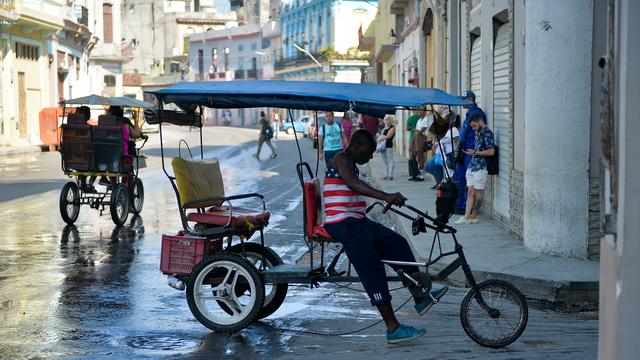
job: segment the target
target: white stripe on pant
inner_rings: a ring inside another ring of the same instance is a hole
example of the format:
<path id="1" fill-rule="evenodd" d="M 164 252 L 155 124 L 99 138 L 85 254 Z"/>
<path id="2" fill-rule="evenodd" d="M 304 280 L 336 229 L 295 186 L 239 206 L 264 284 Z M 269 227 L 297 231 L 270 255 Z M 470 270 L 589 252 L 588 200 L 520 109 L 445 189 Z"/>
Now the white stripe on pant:
<path id="1" fill-rule="evenodd" d="M 381 152 L 382 158 L 385 165 L 385 176 L 388 177 L 393 177 L 395 163 L 393 159 L 393 148 L 385 148 L 384 152 Z"/>

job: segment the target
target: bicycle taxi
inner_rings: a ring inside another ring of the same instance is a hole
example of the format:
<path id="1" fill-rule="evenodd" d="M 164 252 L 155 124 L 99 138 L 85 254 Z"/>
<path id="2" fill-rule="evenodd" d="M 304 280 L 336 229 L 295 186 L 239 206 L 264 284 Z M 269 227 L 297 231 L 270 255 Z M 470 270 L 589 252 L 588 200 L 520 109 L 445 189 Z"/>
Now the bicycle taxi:
<path id="1" fill-rule="evenodd" d="M 100 215 L 108 208 L 113 222 L 119 226 L 124 224 L 130 211 L 137 215 L 142 211 L 144 200 L 144 189 L 142 181 L 138 176 L 138 169 L 144 166 L 140 151 L 148 139 L 147 135 L 142 135 L 143 143 L 137 148 L 134 142 L 127 143 L 129 150 L 125 153 L 124 147 L 125 141 L 121 120 L 113 115 L 100 115 L 95 126 L 87 124 L 86 117 L 77 112 L 73 112 L 64 117 L 60 129 L 60 142 L 61 164 L 64 174 L 75 179 L 65 184 L 60 195 L 59 208 L 62 219 L 68 224 L 73 224 L 78 218 L 81 204 L 99 211 Z M 117 106 L 123 108 L 131 108 L 134 116 L 141 112 L 140 109 L 152 107 L 153 104 L 126 97 L 106 97 L 94 95 L 63 101 L 63 110 L 69 106 L 79 106 L 98 107 L 101 111 L 107 106 Z M 92 184 L 97 177 L 103 177 L 113 179 L 102 187 L 93 187 Z M 84 186 L 89 178 L 90 187 Z"/>
<path id="2" fill-rule="evenodd" d="M 341 251 L 329 257 L 324 248 L 333 241 L 322 225 L 322 205 L 320 182 L 313 172 L 310 165 L 303 161 L 297 138 L 299 161 L 296 165 L 303 203 L 304 244 L 309 248 L 310 260 L 307 266 L 284 264 L 279 255 L 267 246 L 265 230 L 270 217 L 263 195 L 257 193 L 225 195 L 217 159 L 204 159 L 202 144 L 203 107 L 217 108 L 275 107 L 288 109 L 292 120 L 291 109 L 323 111 L 353 111 L 378 117 L 394 113 L 398 110 L 437 105 L 461 106 L 468 102 L 436 89 L 398 87 L 382 85 L 315 82 L 260 81 L 231 81 L 226 82 L 197 82 L 179 83 L 164 89 L 151 92 L 158 100 L 158 109 L 145 111 L 148 123 L 159 123 L 162 144 L 162 124 L 200 127 L 200 159 L 186 159 L 181 156 L 171 159 L 173 174 L 165 164 L 164 151 L 161 147 L 163 169 L 175 191 L 183 230 L 174 235 L 163 235 L 160 270 L 169 277 L 169 285 L 186 293 L 188 305 L 195 318 L 206 327 L 219 332 L 234 332 L 274 313 L 285 300 L 289 284 L 306 284 L 312 288 L 322 282 L 359 282 L 349 263 L 336 270 Z M 406 204 L 406 212 L 377 201 L 368 206 L 367 212 L 377 206 L 411 220 L 414 235 L 434 231 L 428 261 L 402 264 L 419 266 L 423 270 L 412 274 L 399 272 L 387 280 L 414 284 L 413 290 L 427 296 L 430 292 L 432 281 L 442 281 L 459 268 L 464 272 L 469 289 L 461 303 L 460 318 L 465 332 L 478 344 L 489 347 L 504 347 L 519 338 L 528 323 L 528 308 L 525 298 L 512 284 L 496 279 L 476 281 L 456 236 L 456 229 L 447 223 L 453 212 L 444 189 L 437 199 L 437 217 Z M 453 261 L 439 273 L 429 274 L 429 268 L 443 257 L 454 257 Z M 443 250 L 441 235 L 451 236 L 450 250 Z M 259 233 L 259 243 L 243 241 L 255 232 Z M 246 207 L 247 199 L 254 199 L 258 206 Z M 167 104 L 177 105 L 177 110 L 164 110 Z M 319 258 L 314 259 L 314 251 L 320 252 Z M 390 265 L 399 263 L 382 260 Z"/>

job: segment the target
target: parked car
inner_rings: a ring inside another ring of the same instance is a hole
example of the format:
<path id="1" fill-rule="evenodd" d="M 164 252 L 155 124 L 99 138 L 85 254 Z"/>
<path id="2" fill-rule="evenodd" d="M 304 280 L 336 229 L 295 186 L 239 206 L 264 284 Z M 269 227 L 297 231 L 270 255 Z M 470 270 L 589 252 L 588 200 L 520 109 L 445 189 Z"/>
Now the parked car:
<path id="1" fill-rule="evenodd" d="M 292 123 L 288 118 L 287 120 L 283 122 L 282 130 L 286 132 L 288 134 L 293 134 L 294 130 L 299 133 L 304 133 L 305 125 L 309 122 L 310 118 L 309 116 L 302 116 L 302 117 L 293 121 L 293 126 Z"/>

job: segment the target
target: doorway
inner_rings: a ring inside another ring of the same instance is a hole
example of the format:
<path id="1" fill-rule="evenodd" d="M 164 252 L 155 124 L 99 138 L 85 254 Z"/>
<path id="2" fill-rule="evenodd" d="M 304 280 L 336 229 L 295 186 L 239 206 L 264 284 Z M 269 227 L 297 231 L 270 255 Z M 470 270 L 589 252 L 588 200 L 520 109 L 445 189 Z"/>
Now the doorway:
<path id="1" fill-rule="evenodd" d="M 18 72 L 18 98 L 19 120 L 19 134 L 20 138 L 27 138 L 27 108 L 26 99 L 27 95 L 26 93 L 25 72 Z"/>

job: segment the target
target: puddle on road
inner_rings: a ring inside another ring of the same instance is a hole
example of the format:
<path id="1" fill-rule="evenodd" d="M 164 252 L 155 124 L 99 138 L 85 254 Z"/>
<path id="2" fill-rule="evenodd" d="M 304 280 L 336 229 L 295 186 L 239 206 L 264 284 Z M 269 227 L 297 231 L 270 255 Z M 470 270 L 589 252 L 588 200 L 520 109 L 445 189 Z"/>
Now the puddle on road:
<path id="1" fill-rule="evenodd" d="M 134 336 L 125 338 L 122 342 L 131 348 L 135 349 L 151 351 L 174 352 L 174 353 L 189 352 L 198 348 L 202 345 L 201 341 L 185 337 L 162 334 L 156 335 Z"/>

